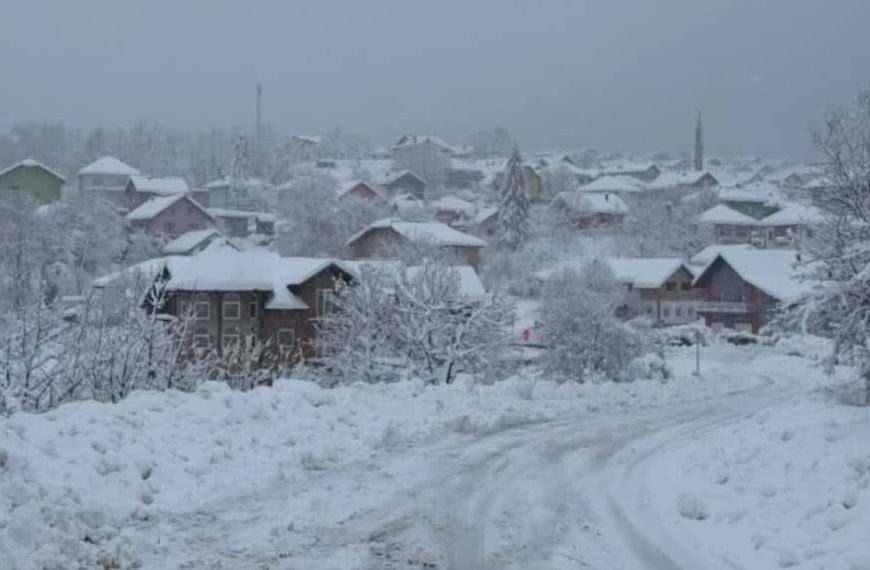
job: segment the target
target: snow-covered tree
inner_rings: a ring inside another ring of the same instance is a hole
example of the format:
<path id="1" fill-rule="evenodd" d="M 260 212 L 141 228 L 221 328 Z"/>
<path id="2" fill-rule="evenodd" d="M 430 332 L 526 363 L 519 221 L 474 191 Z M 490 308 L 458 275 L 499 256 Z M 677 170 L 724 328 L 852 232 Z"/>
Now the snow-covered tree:
<path id="1" fill-rule="evenodd" d="M 449 267 L 425 260 L 421 265 L 410 268 L 401 264 L 372 264 L 363 266 L 359 276 L 350 284 L 340 286 L 336 294 L 335 311 L 319 323 L 318 343 L 323 347 L 323 381 L 341 383 L 357 381 L 374 382 L 395 380 L 405 375 L 420 377 L 434 381 L 448 381 L 457 372 L 484 374 L 499 363 L 513 314 L 512 308 L 497 295 L 491 295 L 482 300 L 470 300 L 462 296 L 459 273 Z"/>
<path id="2" fill-rule="evenodd" d="M 834 340 L 833 349 L 827 361 L 830 368 L 843 361 L 854 364 L 864 385 L 864 400 L 870 405 L 870 91 L 865 91 L 859 96 L 857 105 L 852 109 L 835 109 L 826 116 L 824 128 L 815 135 L 815 141 L 825 159 L 826 173 L 833 185 L 823 202 L 826 221 L 814 240 L 805 245 L 805 253 L 811 275 L 823 285 L 796 306 L 787 316 L 791 324 L 799 323 L 804 330 L 831 336 Z"/>
<path id="3" fill-rule="evenodd" d="M 278 250 L 284 255 L 311 256 L 344 256 L 346 240 L 375 220 L 385 217 L 387 213 L 385 205 L 377 202 L 349 196 L 339 199 L 336 193 L 337 182 L 331 177 L 316 169 L 299 170 L 286 189 L 282 190 L 279 199 L 278 211 L 284 222 L 276 240 Z"/>
<path id="4" fill-rule="evenodd" d="M 250 175 L 250 156 L 247 137 L 244 133 L 240 133 L 236 139 L 233 150 L 233 157 L 230 174 L 230 190 L 231 198 L 237 206 L 240 203 L 243 195 L 247 189 Z"/>
<path id="5" fill-rule="evenodd" d="M 621 227 L 621 231 L 630 248 L 640 257 L 688 257 L 714 242 L 714 236 L 710 227 L 699 224 L 698 219 L 701 213 L 716 204 L 715 196 L 712 191 L 704 189 L 688 195 L 684 190 L 674 189 L 644 192 L 631 198 L 631 212 Z"/>
<path id="6" fill-rule="evenodd" d="M 516 249 L 525 243 L 529 233 L 530 203 L 523 171 L 522 159 L 518 150 L 514 149 L 506 168 L 503 184 L 500 193 L 500 203 L 498 215 L 498 221 L 500 229 L 500 240 L 509 247 Z"/>
<path id="7" fill-rule="evenodd" d="M 546 346 L 544 365 L 546 370 L 561 379 L 582 382 L 598 378 L 624 380 L 630 364 L 640 352 L 642 343 L 638 335 L 618 319 L 615 314 L 621 300 L 620 293 L 621 289 L 614 279 L 607 266 L 600 262 L 591 262 L 579 272 L 566 271 L 550 279 L 542 293 L 539 317 L 542 344 Z"/>

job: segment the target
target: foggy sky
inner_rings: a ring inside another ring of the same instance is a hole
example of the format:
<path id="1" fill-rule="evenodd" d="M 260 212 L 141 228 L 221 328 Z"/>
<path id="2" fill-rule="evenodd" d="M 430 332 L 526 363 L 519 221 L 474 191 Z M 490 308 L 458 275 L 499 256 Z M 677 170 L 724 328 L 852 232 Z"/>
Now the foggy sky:
<path id="1" fill-rule="evenodd" d="M 69 126 L 128 125 L 140 117 L 182 127 L 234 126 L 253 123 L 255 83 L 264 86 L 264 120 L 285 133 L 321 133 L 337 124 L 383 143 L 404 132 L 436 133 L 458 144 L 479 127 L 505 125 L 525 149 L 597 147 L 602 149 L 690 151 L 695 110 L 703 111 L 708 152 L 727 156 L 754 153 L 772 156 L 813 157 L 809 133 L 827 106 L 852 102 L 859 88 L 870 84 L 870 1 L 864 0 L 286 0 L 191 0 L 91 1 L 0 0 L 0 129 L 25 120 L 62 120 Z"/>

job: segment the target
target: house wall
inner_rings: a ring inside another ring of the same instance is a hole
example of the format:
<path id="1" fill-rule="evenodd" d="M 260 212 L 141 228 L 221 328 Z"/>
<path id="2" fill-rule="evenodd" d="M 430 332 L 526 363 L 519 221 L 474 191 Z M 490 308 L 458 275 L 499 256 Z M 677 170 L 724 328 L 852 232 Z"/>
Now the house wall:
<path id="1" fill-rule="evenodd" d="M 748 244 L 761 239 L 761 232 L 756 228 L 751 226 L 741 225 L 716 224 L 714 227 L 714 234 L 717 243 L 724 244 Z"/>
<path id="2" fill-rule="evenodd" d="M 246 237 L 250 232 L 248 231 L 249 225 L 249 220 L 247 217 L 233 216 L 219 216 L 218 219 L 219 224 L 225 234 L 231 237 Z"/>
<path id="3" fill-rule="evenodd" d="M 253 335 L 266 345 L 269 359 L 273 362 L 291 363 L 298 361 L 300 356 L 305 359 L 314 357 L 316 353 L 317 289 L 333 290 L 336 279 L 345 279 L 349 277 L 330 267 L 297 287 L 291 287 L 292 291 L 308 305 L 308 309 L 286 310 L 265 309 L 270 293 L 258 291 L 229 292 L 225 291 L 181 291 L 176 293 L 168 305 L 168 312 L 177 316 L 191 310 L 196 298 L 206 298 L 209 303 L 209 318 L 194 318 L 190 328 L 191 347 L 198 329 L 209 334 L 209 349 L 222 350 L 226 347 L 223 340 L 227 332 L 237 329 L 240 336 Z M 237 295 L 241 303 L 240 319 L 228 319 L 223 316 L 222 303 L 232 295 Z M 281 347 L 277 345 L 278 332 L 283 329 L 293 330 L 295 343 L 293 347 Z"/>
<path id="4" fill-rule="evenodd" d="M 179 200 L 150 220 L 133 222 L 134 227 L 141 228 L 151 235 L 164 235 L 173 239 L 189 231 L 205 229 L 213 227 L 213 222 L 204 212 L 185 199 Z"/>
<path id="5" fill-rule="evenodd" d="M 39 167 L 21 165 L 0 177 L 0 197 L 20 192 L 27 192 L 36 200 L 47 202 L 58 201 L 61 196 L 62 181 Z"/>
<path id="6" fill-rule="evenodd" d="M 769 322 L 775 313 L 778 301 L 747 282 L 720 258 L 702 283 L 704 300 L 711 302 L 746 303 L 745 311 L 735 312 L 713 312 L 702 309 L 703 315 L 708 326 L 730 328 L 747 331 L 757 334 L 762 327 Z"/>
<path id="7" fill-rule="evenodd" d="M 646 288 L 640 289 L 641 312 L 659 322 L 666 324 L 677 324 L 691 322 L 698 318 L 697 309 L 702 292 L 692 286 L 693 276 L 684 268 L 680 268 L 660 288 Z"/>

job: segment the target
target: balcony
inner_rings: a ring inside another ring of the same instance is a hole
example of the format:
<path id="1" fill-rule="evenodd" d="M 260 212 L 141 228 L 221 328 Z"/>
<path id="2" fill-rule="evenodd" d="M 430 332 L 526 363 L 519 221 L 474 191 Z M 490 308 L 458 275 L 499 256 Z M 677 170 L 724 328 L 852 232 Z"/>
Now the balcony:
<path id="1" fill-rule="evenodd" d="M 743 302 L 719 301 L 704 301 L 698 304 L 697 311 L 699 313 L 730 313 L 734 314 L 739 313 L 749 313 L 753 311 L 753 307 L 749 303 Z"/>

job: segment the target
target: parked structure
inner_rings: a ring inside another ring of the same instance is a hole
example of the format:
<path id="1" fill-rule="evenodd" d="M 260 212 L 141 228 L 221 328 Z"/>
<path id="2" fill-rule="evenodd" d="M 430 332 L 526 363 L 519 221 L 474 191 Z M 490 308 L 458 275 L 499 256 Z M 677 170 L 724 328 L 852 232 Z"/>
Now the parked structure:
<path id="1" fill-rule="evenodd" d="M 0 198 L 6 198 L 22 196 L 26 195 L 35 200 L 42 202 L 52 202 L 60 200 L 63 186 L 66 182 L 65 177 L 42 163 L 29 158 L 0 170 Z"/>

